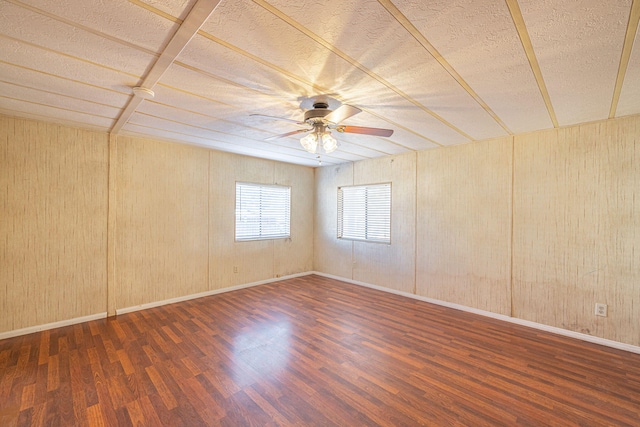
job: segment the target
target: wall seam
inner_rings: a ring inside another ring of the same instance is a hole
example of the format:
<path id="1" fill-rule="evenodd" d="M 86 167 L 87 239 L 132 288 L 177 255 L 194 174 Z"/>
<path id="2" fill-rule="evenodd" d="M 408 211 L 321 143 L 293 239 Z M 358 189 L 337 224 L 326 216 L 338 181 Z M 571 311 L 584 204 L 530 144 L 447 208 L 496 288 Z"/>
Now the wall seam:
<path id="1" fill-rule="evenodd" d="M 510 272 L 509 276 L 510 280 L 509 286 L 510 290 L 510 316 L 515 318 L 514 299 L 514 223 L 515 209 L 514 205 L 515 195 L 515 136 L 511 136 L 511 198 L 510 221 Z"/>
<path id="2" fill-rule="evenodd" d="M 270 240 L 271 253 L 272 257 L 272 267 L 271 278 L 275 278 L 277 276 L 276 269 L 277 271 L 276 264 L 276 240 Z M 277 173 L 276 172 L 276 163 L 273 161 L 272 168 L 271 184 L 278 185 L 276 178 Z M 290 209 L 291 207 L 291 197 L 290 199 Z"/>
<path id="3" fill-rule="evenodd" d="M 115 316 L 117 307 L 116 276 L 116 251 L 115 247 L 116 243 L 116 209 L 117 185 L 116 181 L 117 153 L 117 136 L 113 134 L 109 134 L 108 147 L 107 188 L 107 271 L 106 292 L 107 316 Z"/>
<path id="4" fill-rule="evenodd" d="M 206 289 L 212 290 L 210 274 L 211 268 L 211 232 L 212 234 L 211 225 L 211 179 L 212 157 L 213 153 L 209 150 L 208 155 L 207 182 L 207 276 L 207 284 Z"/>
<path id="5" fill-rule="evenodd" d="M 417 259 L 418 237 L 417 229 L 418 225 L 418 156 L 418 152 L 414 153 L 415 176 L 414 199 L 414 263 L 413 286 L 413 294 L 417 296 Z"/>
<path id="6" fill-rule="evenodd" d="M 351 279 L 354 280 L 356 260 L 355 257 L 355 243 L 356 242 L 352 241 L 350 242 L 351 246 Z M 356 179 L 355 174 L 356 172 L 355 163 L 351 163 L 351 171 L 352 181 L 351 185 L 356 185 Z"/>
<path id="7" fill-rule="evenodd" d="M 318 188 L 317 179 L 317 172 L 318 168 L 312 168 L 313 172 L 313 199 L 312 197 L 313 205 L 312 210 L 313 214 L 312 219 L 312 224 L 311 261 L 311 265 L 314 272 L 316 269 L 316 260 L 315 256 L 316 250 L 315 243 L 316 245 L 316 236 L 317 214 L 316 210 L 317 202 L 317 186 Z"/>

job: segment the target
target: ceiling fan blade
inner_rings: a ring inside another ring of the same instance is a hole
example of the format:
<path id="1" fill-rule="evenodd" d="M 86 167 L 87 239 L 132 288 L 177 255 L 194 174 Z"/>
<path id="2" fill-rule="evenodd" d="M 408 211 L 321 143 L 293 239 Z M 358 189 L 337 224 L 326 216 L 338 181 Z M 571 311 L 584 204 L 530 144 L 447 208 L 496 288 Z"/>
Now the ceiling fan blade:
<path id="1" fill-rule="evenodd" d="M 351 106 L 346 104 L 341 106 L 324 117 L 324 120 L 330 123 L 337 124 L 348 118 L 361 112 L 362 110 L 356 107 Z"/>
<path id="2" fill-rule="evenodd" d="M 260 114 L 251 114 L 251 116 L 254 116 L 266 118 L 274 120 L 284 121 L 302 125 L 306 123 L 295 120 L 286 118 Z"/>
<path id="3" fill-rule="evenodd" d="M 278 135 L 266 138 L 264 141 L 269 141 L 286 137 L 300 133 L 312 131 L 314 129 L 299 129 L 297 130 Z"/>
<path id="4" fill-rule="evenodd" d="M 335 130 L 342 133 L 350 133 L 370 135 L 388 137 L 393 134 L 393 130 L 387 129 L 375 128 L 355 126 L 347 126 L 344 125 L 335 127 Z"/>

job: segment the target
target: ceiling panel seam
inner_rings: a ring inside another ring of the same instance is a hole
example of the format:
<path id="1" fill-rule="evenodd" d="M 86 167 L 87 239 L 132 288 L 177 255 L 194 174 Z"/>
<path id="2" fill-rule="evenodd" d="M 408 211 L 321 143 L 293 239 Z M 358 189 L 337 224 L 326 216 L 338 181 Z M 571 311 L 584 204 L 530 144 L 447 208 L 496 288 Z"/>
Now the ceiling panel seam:
<path id="1" fill-rule="evenodd" d="M 129 2 L 164 18 L 170 21 L 178 24 L 182 24 L 183 20 L 165 12 L 146 3 L 139 0 L 128 0 Z"/>
<path id="2" fill-rule="evenodd" d="M 288 71 L 259 57 L 241 49 L 212 35 L 201 30 L 199 34 L 210 40 L 261 64 L 276 71 L 281 74 L 312 88 L 320 93 L 325 93 L 330 92 L 330 90 L 307 80 Z M 402 126 L 400 126 L 385 117 L 382 117 L 363 108 L 362 110 L 393 125 L 408 131 L 419 137 L 439 146 L 443 146 L 443 144 L 437 142 L 423 135 L 417 133 Z M 209 77 L 225 81 L 227 80 L 195 67 L 181 63 L 178 64 L 193 71 L 198 72 Z M 264 95 L 264 93 L 252 88 L 250 88 L 238 83 L 229 82 L 235 86 L 259 93 Z M 384 140 L 388 143 L 405 148 L 409 149 L 401 144 L 390 140 Z"/>
<path id="3" fill-rule="evenodd" d="M 142 112 L 137 112 L 138 115 L 144 116 L 169 122 L 174 123 L 187 127 L 206 131 L 214 134 L 218 134 L 230 136 L 234 137 L 235 135 L 230 133 L 206 127 L 171 119 L 165 117 L 159 116 L 153 114 Z M 279 144 L 273 142 L 267 141 L 266 144 L 275 146 L 280 147 L 291 148 L 303 152 L 305 151 L 301 148 L 286 147 L 285 145 Z M 244 137 L 244 139 L 252 141 L 263 142 L 254 138 Z M 205 117 L 210 117 L 220 121 L 227 121 L 213 117 L 207 116 Z M 141 126 L 143 125 L 137 124 Z"/>
<path id="4" fill-rule="evenodd" d="M 126 111 L 119 134 L 129 134 L 311 166 L 319 161 L 301 149 L 297 136 L 269 141 L 267 137 L 302 127 L 250 117 L 252 112 L 295 121 L 320 97 L 331 99 L 331 111 L 341 104 L 363 105 L 363 113 L 352 122 L 386 127 L 396 130 L 391 138 L 340 136 L 342 152 L 326 157 L 324 164 L 347 162 L 490 139 L 512 132 L 520 134 L 610 120 L 640 114 L 640 0 L 566 2 L 562 0 L 479 0 L 472 2 L 397 0 L 228 0 L 92 0 L 85 2 L 46 0 L 0 0 L 0 114 L 88 129 L 108 135 Z M 159 60 L 198 4 L 217 1 L 219 5 L 168 63 Z M 132 89 L 155 77 L 155 99 L 133 100 Z M 465 136 L 422 108 L 427 108 L 469 135 Z"/>
<path id="5" fill-rule="evenodd" d="M 111 120 L 114 121 L 113 117 L 104 116 L 97 114 L 93 113 L 89 113 L 85 111 L 81 111 L 48 104 L 39 102 L 31 101 L 9 97 L 4 95 L 0 95 L 0 98 L 7 99 L 13 101 L 23 102 L 23 103 L 45 107 L 70 112 L 76 114 L 81 114 L 92 117 Z"/>
<path id="6" fill-rule="evenodd" d="M 216 43 L 266 66 L 276 70 L 278 72 L 320 91 L 327 91 L 327 89 L 316 85 L 293 74 L 284 69 L 269 63 L 254 55 L 242 50 L 237 47 L 218 38 L 202 30 L 198 30 L 198 35 L 206 38 Z M 209 77 L 237 87 L 239 87 L 262 94 L 262 92 L 235 82 L 213 74 L 201 69 L 176 60 L 174 64 L 178 65 L 190 70 L 200 73 Z M 128 0 L 131 2 L 147 10 L 175 23 L 182 24 L 182 20 L 143 2 L 138 0 Z M 159 83 L 161 85 L 175 89 L 169 86 Z"/>
<path id="7" fill-rule="evenodd" d="M 9 110 L 4 108 L 0 108 L 0 114 L 10 117 L 15 117 L 19 119 L 31 118 L 33 120 L 38 120 L 42 121 L 46 123 L 56 123 L 54 124 L 64 123 L 70 126 L 75 127 L 81 129 L 96 129 L 102 132 L 108 132 L 108 127 L 105 127 L 93 124 L 88 124 L 85 122 L 78 122 L 73 120 L 65 119 L 56 119 L 56 122 L 52 122 L 52 118 L 50 116 L 46 116 L 28 111 L 13 110 Z M 26 116 L 17 116 L 16 113 L 26 114 Z M 29 101 L 18 100 L 25 103 Z M 115 120 L 109 119 L 113 122 Z"/>
<path id="8" fill-rule="evenodd" d="M 242 89 L 255 92 L 261 95 L 265 95 L 270 97 L 274 96 L 226 79 L 208 72 L 199 68 L 177 61 L 176 60 L 175 64 L 190 70 L 204 75 L 210 78 L 215 79 Z M 365 109 L 362 109 L 369 114 L 389 123 L 399 129 L 402 129 L 430 142 L 441 147 L 444 145 L 399 124 L 386 117 L 381 116 Z M 263 64 L 294 79 L 323 93 L 329 92 L 329 89 L 318 86 L 272 64 L 265 63 Z M 250 58 L 262 63 L 262 59 L 255 56 L 223 41 L 207 33 L 200 31 L 200 34 L 211 40 Z M 205 99 L 234 107 L 234 105 L 219 102 L 207 97 L 170 86 L 163 83 L 158 83 L 158 85 L 165 87 Z M 388 139 L 384 139 L 388 144 L 395 145 L 410 150 L 410 148 L 398 142 Z"/>
<path id="9" fill-rule="evenodd" d="M 0 79 L 0 83 L 5 83 L 14 86 L 36 91 L 43 93 L 57 96 L 67 98 L 84 102 L 105 107 L 117 109 L 119 110 L 120 108 L 119 106 L 106 104 L 99 102 L 94 101 L 76 97 L 57 92 L 53 92 L 51 91 L 33 87 L 11 82 Z"/>
<path id="10" fill-rule="evenodd" d="M 30 5 L 25 4 L 17 0 L 6 0 L 11 3 L 47 17 L 98 36 L 115 42 L 132 49 L 141 51 L 151 56 L 160 57 L 159 53 L 153 51 L 118 38 L 66 19 Z M 212 74 L 178 61 L 174 61 L 175 64 L 191 70 L 205 74 L 209 77 L 213 78 L 246 90 L 251 90 L 264 95 L 263 93 L 256 90 Z M 181 24 L 182 20 L 138 0 L 128 0 L 132 3 L 173 22 Z M 437 145 L 442 145 L 414 132 L 416 136 L 424 138 Z M 407 149 L 404 145 L 391 141 L 387 141 L 392 144 Z M 204 98 L 210 101 L 232 106 L 209 98 Z M 227 47 L 237 51 L 239 50 L 230 44 Z M 167 85 L 160 84 L 174 90 L 180 90 Z M 298 77 L 289 72 L 289 77 L 296 78 Z M 198 31 L 201 35 L 210 36 L 202 31 Z M 199 96 L 190 92 L 182 91 L 191 95 Z M 323 89 L 311 84 L 309 84 L 316 89 Z M 115 92 L 128 95 L 128 93 L 115 91 Z M 82 84 L 87 84 L 82 82 L 70 80 Z M 223 44 L 217 39 L 213 41 Z M 282 68 L 279 72 L 286 73 Z M 50 74 L 49 75 L 56 77 L 65 78 Z M 265 62 L 262 62 L 266 65 L 272 65 Z M 255 60 L 260 60 L 260 58 L 252 58 Z M 47 94 L 52 92 L 43 91 Z M 32 71 L 40 72 L 37 69 Z M 38 90 L 36 87 L 31 89 Z M 108 106 L 110 107 L 119 108 L 114 106 Z M 38 46 L 44 49 L 46 47 Z M 92 64 L 101 66 L 101 64 Z M 302 82 L 308 84 L 308 82 Z"/>
<path id="11" fill-rule="evenodd" d="M 84 26 L 53 14 L 15 0 L 7 0 L 18 6 L 74 27 L 91 33 L 158 58 L 160 54 L 145 48 Z M 318 86 L 261 59 L 241 50 L 236 47 L 214 37 L 199 29 L 198 33 L 213 41 L 272 68 L 276 68 L 279 72 L 323 92 L 328 92 L 326 88 Z M 32 43 L 6 36 L 7 38 L 51 52 L 113 71 L 119 72 L 140 80 L 140 76 L 110 67 Z M 248 87 L 212 74 L 200 69 L 174 60 L 175 64 L 199 73 L 205 74 L 208 78 L 213 78 L 246 90 L 250 90 L 264 95 L 264 93 Z M 139 1 L 131 0 L 131 2 L 173 22 L 180 24 L 181 20 Z M 37 70 L 31 70 L 39 73 L 98 88 L 129 96 L 129 93 L 114 90 L 71 79 Z M 442 146 L 442 144 L 395 123 L 390 123 L 438 146 Z M 406 149 L 410 148 L 400 143 L 389 140 L 384 140 L 388 143 Z M 160 83 L 160 85 L 195 96 L 201 96 Z M 129 109 L 133 114 L 140 103 L 132 104 Z M 205 99 L 225 105 L 235 106 L 211 99 L 203 97 Z M 29 69 L 18 65 L 0 61 L 13 66 Z M 58 108 L 52 105 L 46 105 L 51 108 Z M 386 118 L 371 114 L 381 119 Z M 354 142 L 353 145 L 364 146 Z M 382 153 L 382 151 L 371 149 Z M 36 87 L 31 89 L 38 90 Z"/>
<path id="12" fill-rule="evenodd" d="M 180 108 L 153 100 L 149 100 L 150 103 L 161 105 L 171 108 L 199 115 L 228 123 L 238 124 L 247 128 L 260 131 L 264 131 L 264 129 L 251 127 L 244 124 L 197 112 Z M 236 106 L 218 101 L 201 95 L 173 87 L 159 82 L 158 85 L 164 87 L 184 93 L 189 95 L 199 97 L 208 101 L 215 102 L 232 107 L 236 108 Z M 399 125 L 396 125 L 397 128 L 401 128 L 413 133 L 417 136 L 427 140 L 437 145 L 442 146 L 442 145 Z M 365 145 L 352 142 L 349 142 L 350 144 L 365 148 L 385 154 L 391 154 L 386 152 L 375 149 Z M 390 145 L 394 145 L 408 150 L 412 150 L 410 148 L 397 142 L 385 139 L 385 142 Z M 200 71 L 203 73 L 208 74 L 208 72 L 188 66 L 186 67 L 196 72 Z M 248 88 L 239 84 L 235 84 L 241 88 L 255 91 L 254 89 Z M 379 117 L 378 115 L 371 113 L 374 117 Z M 393 121 L 385 120 L 393 125 Z M 261 140 L 257 142 L 267 142 L 269 141 Z M 262 94 L 261 92 L 257 91 L 255 92 Z M 189 126 L 187 123 L 181 123 Z M 275 132 L 269 132 L 273 134 Z"/>
<path id="13" fill-rule="evenodd" d="M 199 34 L 209 40 L 246 57 L 254 61 L 272 69 L 283 75 L 288 77 L 314 89 L 322 93 L 328 92 L 328 89 L 314 83 L 290 72 L 283 68 L 269 62 L 259 57 L 241 49 L 213 35 L 201 30 Z"/>
<path id="14" fill-rule="evenodd" d="M 17 64 L 12 63 L 0 60 L 0 64 L 4 64 L 32 72 L 55 78 L 60 79 L 77 84 L 79 84 L 95 88 L 111 92 L 128 96 L 130 94 L 123 92 L 119 91 L 106 87 L 96 85 L 69 78 L 39 70 Z M 33 87 L 32 89 L 40 90 Z"/>
<path id="15" fill-rule="evenodd" d="M 513 133 L 504 122 L 477 93 L 473 89 L 455 69 L 439 52 L 417 28 L 413 24 L 391 1 L 387 0 L 377 0 L 399 23 L 406 31 L 412 35 L 414 39 L 424 47 L 428 52 L 447 72 L 486 112 L 509 134 L 513 136 Z"/>
<path id="16" fill-rule="evenodd" d="M 110 67 L 106 65 L 97 63 L 65 53 L 60 51 L 55 50 L 30 42 L 20 39 L 15 38 L 4 34 L 0 34 L 0 38 L 4 38 L 12 41 L 39 49 L 72 59 L 81 62 L 105 69 L 111 71 L 126 75 L 132 77 L 139 78 L 139 76 L 135 74 L 131 73 L 118 69 Z"/>
<path id="17" fill-rule="evenodd" d="M 137 114 L 185 126 L 190 128 L 199 129 L 216 134 L 235 136 L 229 133 L 204 127 L 182 122 L 150 114 L 149 113 L 137 112 Z M 390 155 L 390 153 L 357 143 L 349 142 L 350 145 L 365 148 L 369 150 L 374 151 L 383 155 Z M 305 152 L 301 146 L 293 147 L 287 147 L 284 145 L 266 141 L 266 143 L 273 146 L 293 149 L 301 152 Z M 342 147 L 341 151 L 350 154 L 360 156 L 360 155 Z M 245 139 L 260 142 L 264 142 L 253 138 L 245 137 Z M 189 135 L 193 137 L 198 135 Z M 227 142 L 221 140 L 216 141 Z M 143 125 L 137 124 L 140 126 L 145 126 Z"/>
<path id="18" fill-rule="evenodd" d="M 264 96 L 265 95 L 272 97 L 274 96 L 265 93 L 258 90 L 211 73 L 207 71 L 185 63 L 179 61 L 175 61 L 174 64 L 176 65 L 203 75 L 207 77 L 238 88 L 256 93 Z M 205 99 L 213 101 L 223 105 L 234 107 L 236 106 L 219 101 L 197 94 L 173 87 L 164 83 L 159 82 L 158 85 L 187 93 L 194 95 L 199 96 Z"/>
<path id="19" fill-rule="evenodd" d="M 17 0 L 5 0 L 15 5 L 31 11 L 73 27 L 87 32 L 130 48 L 141 51 L 149 55 L 155 56 L 159 56 L 158 53 L 151 50 L 127 41 L 83 25 L 35 7 L 30 5 L 25 4 Z"/>
<path id="20" fill-rule="evenodd" d="M 611 106 L 608 118 L 614 118 L 616 114 L 618 104 L 621 92 L 624 82 L 636 35 L 640 18 L 640 0 L 633 0 L 628 21 L 623 48 L 621 56 Z"/>
<path id="21" fill-rule="evenodd" d="M 540 91 L 547 108 L 550 117 L 555 128 L 559 127 L 556 115 L 551 101 L 550 96 L 543 77 L 541 69 L 539 64 L 523 17 L 517 0 L 506 0 L 512 18 L 530 65 L 537 82 Z"/>
<path id="22" fill-rule="evenodd" d="M 198 34 L 207 39 L 263 65 L 276 71 L 281 74 L 312 88 L 320 93 L 326 93 L 331 91 L 327 88 L 325 88 L 294 74 L 263 59 L 239 48 L 202 30 L 198 30 Z M 265 95 L 264 93 L 235 82 L 230 81 L 201 69 L 189 65 L 179 61 L 174 61 L 175 64 L 226 83 Z M 180 19 L 172 16 L 160 10 L 138 0 L 129 0 L 131 2 L 173 22 L 182 23 Z M 441 147 L 445 145 L 389 120 L 371 112 L 366 109 L 362 110 L 390 123 L 427 141 Z M 175 88 L 162 83 L 158 83 L 159 85 L 193 95 L 201 96 L 193 93 Z M 388 143 L 407 149 L 410 149 L 402 144 L 389 140 L 384 140 Z M 474 140 L 469 135 L 462 134 L 470 140 Z M 210 98 L 203 97 L 204 99 L 211 100 Z"/>
<path id="23" fill-rule="evenodd" d="M 20 2 L 16 0 L 6 0 L 16 5 L 32 11 L 39 14 L 106 39 L 113 41 L 125 46 L 141 51 L 157 58 L 160 54 L 145 48 L 90 28 L 37 8 Z M 250 90 L 264 95 L 263 93 L 256 90 L 212 74 L 205 71 L 174 60 L 175 64 L 223 82 L 246 90 Z M 168 14 L 158 9 L 136 0 L 129 0 L 133 3 L 147 10 L 173 22 L 181 24 L 183 21 Z M 41 46 L 33 44 L 31 45 L 81 61 L 87 62 L 86 60 Z M 114 69 L 97 63 L 89 62 L 93 65 L 105 68 L 114 71 L 122 72 L 138 79 L 141 78 L 139 76 L 119 70 Z M 104 88 L 78 81 L 47 73 L 44 73 L 59 78 L 104 89 Z M 213 41 L 223 45 L 235 51 L 240 51 L 235 46 L 229 45 L 217 39 Z M 159 83 L 160 85 L 195 96 L 199 95 Z M 297 76 L 291 73 L 287 73 L 285 69 L 279 69 L 280 72 L 288 75 L 292 78 L 297 79 Z M 392 141 L 386 141 L 389 143 L 409 150 L 409 148 L 399 143 Z M 419 134 L 412 132 L 417 136 L 425 139 L 437 145 L 442 145 Z M 233 105 L 220 102 L 210 98 L 202 97 L 204 99 L 233 107 Z M 303 80 L 302 83 L 312 86 L 315 89 L 326 90 Z M 257 57 L 251 58 L 262 63 L 268 66 L 273 65 L 263 61 Z M 201 30 L 197 32 L 210 39 L 213 37 Z M 130 110 L 135 111 L 140 103 L 131 106 Z M 131 95 L 129 93 L 114 91 L 110 89 L 105 89 L 121 94 Z M 115 108 L 119 107 L 96 103 L 97 104 Z M 57 106 L 41 104 L 53 108 L 59 108 Z M 46 93 L 53 93 L 34 88 L 30 89 L 39 90 Z M 373 149 L 383 154 L 388 154 L 388 153 Z M 38 72 L 43 73 L 39 70 L 31 70 Z M 8 64 L 17 66 L 19 65 L 7 63 Z M 73 98 L 80 100 L 80 98 Z"/>
<path id="24" fill-rule="evenodd" d="M 170 133 L 171 134 L 181 135 L 185 137 L 194 138 L 205 140 L 219 144 L 232 146 L 240 148 L 247 148 L 247 146 L 239 144 L 234 144 L 230 142 L 218 139 L 204 138 L 201 136 L 175 130 L 159 128 L 146 125 L 134 122 L 131 122 L 130 125 L 137 127 Z M 367 159 L 367 157 L 360 154 L 344 150 L 341 152 L 362 159 Z M 345 158 L 340 156 L 338 152 L 335 152 L 330 155 L 324 154 L 323 156 L 330 158 L 335 158 L 341 160 L 345 160 Z M 252 148 L 253 151 L 260 151 L 273 154 L 277 152 L 260 148 Z M 310 160 L 308 156 L 302 156 L 291 154 L 282 154 L 288 157 L 296 157 Z M 307 151 L 290 148 L 291 150 L 300 151 L 300 154 L 305 154 Z M 125 132 L 127 133 L 136 132 L 129 129 Z"/>
<path id="25" fill-rule="evenodd" d="M 406 127 L 392 120 L 387 117 L 384 117 L 378 114 L 368 111 L 368 114 L 378 118 L 387 122 L 397 129 L 402 129 L 406 131 L 424 139 L 440 147 L 444 147 L 445 145 L 423 135 L 421 135 L 413 130 Z M 397 145 L 412 151 L 414 150 L 404 145 L 399 143 L 394 143 Z"/>
<path id="26" fill-rule="evenodd" d="M 199 0 L 192 7 L 188 15 L 174 34 L 169 42 L 146 75 L 142 82 L 142 86 L 148 89 L 152 89 L 173 62 L 199 30 L 213 12 L 219 3 L 219 1 Z M 130 100 L 128 105 L 118 119 L 111 132 L 117 134 L 129 119 L 143 99 L 137 96 L 133 96 Z"/>
<path id="27" fill-rule="evenodd" d="M 387 80 L 372 71 L 342 51 L 277 9 L 271 5 L 262 0 L 254 0 L 252 1 L 262 7 L 294 28 L 343 59 L 358 69 L 396 93 L 442 123 L 466 138 L 471 141 L 475 139 L 427 107 L 411 97 L 406 93 Z"/>
<path id="28" fill-rule="evenodd" d="M 156 100 L 149 100 L 150 103 L 158 105 L 191 114 L 201 116 L 205 118 L 227 123 L 234 124 L 242 124 L 234 121 L 225 119 L 220 117 L 207 114 L 197 111 L 191 110 L 184 108 L 160 102 Z M 263 129 L 250 126 L 243 126 L 248 129 L 258 131 L 263 131 Z M 202 98 L 208 100 L 210 99 L 204 98 Z M 214 100 L 209 100 L 214 102 Z M 223 105 L 228 105 L 227 103 Z"/>
<path id="29" fill-rule="evenodd" d="M 247 148 L 244 146 L 234 144 L 226 141 L 204 138 L 199 136 L 173 130 L 163 129 L 148 126 L 136 123 L 131 123 L 133 126 L 148 129 L 157 130 L 172 134 L 180 135 L 186 137 L 195 138 L 214 142 L 221 145 L 229 145 L 236 148 Z M 127 130 L 126 134 L 136 133 L 141 135 L 145 138 L 149 138 L 148 134 L 139 133 L 131 130 Z M 252 148 L 253 151 L 260 151 L 271 154 L 275 152 L 258 148 Z M 324 158 L 334 158 L 343 160 L 345 159 L 338 156 L 324 154 Z M 301 156 L 296 156 L 292 154 L 283 154 L 287 157 L 298 157 L 307 160 L 311 160 L 307 157 Z M 361 155 L 344 151 L 346 153 L 358 157 L 362 159 L 366 159 L 366 157 Z M 198 145 L 191 142 L 179 139 L 175 140 L 171 139 L 171 141 L 175 141 L 184 143 L 184 141 L 193 145 Z M 212 149 L 210 145 L 203 144 L 202 147 Z"/>

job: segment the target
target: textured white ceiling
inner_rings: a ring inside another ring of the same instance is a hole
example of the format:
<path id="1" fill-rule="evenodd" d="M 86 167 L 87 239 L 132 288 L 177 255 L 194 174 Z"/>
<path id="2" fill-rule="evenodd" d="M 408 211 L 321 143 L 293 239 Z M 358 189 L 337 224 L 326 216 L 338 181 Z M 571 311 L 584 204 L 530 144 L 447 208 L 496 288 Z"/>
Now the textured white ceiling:
<path id="1" fill-rule="evenodd" d="M 302 120 L 304 109 L 316 95 L 328 95 L 338 103 L 360 107 L 363 112 L 345 120 L 344 124 L 394 129 L 390 138 L 350 134 L 335 134 L 340 143 L 338 150 L 321 158 L 325 165 L 481 140 L 489 138 L 640 113 L 640 57 L 637 30 L 640 9 L 639 0 L 581 1 L 537 0 L 222 0 L 208 18 L 189 15 L 195 5 L 212 4 L 209 0 L 0 0 L 0 113 L 125 134 L 146 136 L 316 167 L 317 157 L 302 150 L 297 136 L 265 141 L 269 137 L 302 128 L 296 124 L 251 115 L 260 114 Z M 140 102 L 130 89 L 152 79 L 155 98 Z M 173 45 L 169 44 L 184 21 L 201 28 L 193 38 L 183 36 Z M 164 68 L 155 65 L 162 54 L 171 59 Z M 159 79 L 148 76 L 166 69 Z"/>

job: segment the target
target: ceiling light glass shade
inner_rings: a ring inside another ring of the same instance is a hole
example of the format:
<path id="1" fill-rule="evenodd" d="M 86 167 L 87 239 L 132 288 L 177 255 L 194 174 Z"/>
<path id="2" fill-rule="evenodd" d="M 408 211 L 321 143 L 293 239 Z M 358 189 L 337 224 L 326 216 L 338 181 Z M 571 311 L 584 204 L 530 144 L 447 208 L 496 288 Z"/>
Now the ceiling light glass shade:
<path id="1" fill-rule="evenodd" d="M 300 140 L 301 144 L 305 150 L 311 153 L 316 153 L 317 143 L 317 136 L 315 132 L 307 135 Z"/>
<path id="2" fill-rule="evenodd" d="M 332 136 L 330 132 L 325 132 L 322 136 L 322 145 L 324 150 L 326 154 L 333 152 L 337 147 L 337 140 Z"/>

